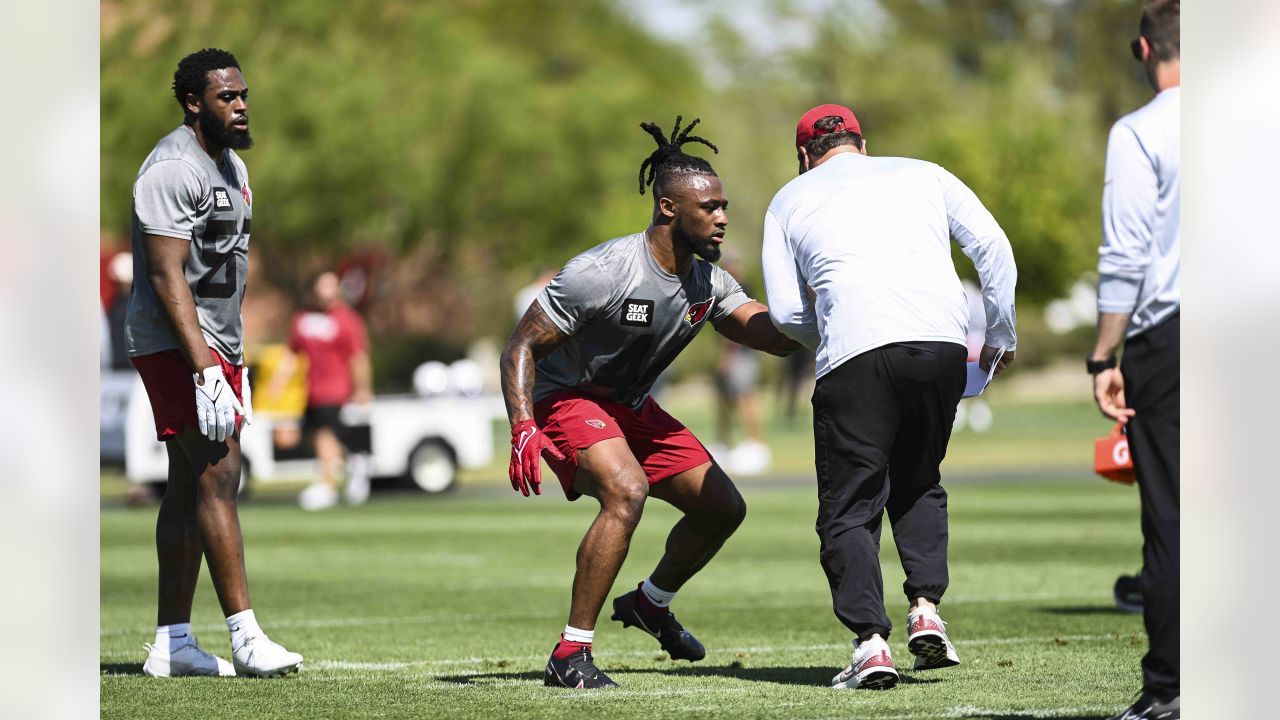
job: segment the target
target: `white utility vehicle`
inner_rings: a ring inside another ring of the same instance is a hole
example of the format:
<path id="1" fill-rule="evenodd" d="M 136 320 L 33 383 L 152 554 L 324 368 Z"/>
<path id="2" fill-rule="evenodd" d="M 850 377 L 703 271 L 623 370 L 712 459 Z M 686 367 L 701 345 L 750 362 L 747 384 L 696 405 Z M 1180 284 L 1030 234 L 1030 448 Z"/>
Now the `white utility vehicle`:
<path id="1" fill-rule="evenodd" d="M 458 469 L 488 466 L 494 456 L 494 411 L 502 405 L 495 397 L 451 392 L 442 387 L 438 393 L 376 396 L 367 407 L 347 406 L 342 410 L 347 432 L 344 438 L 352 452 L 367 454 L 368 474 L 375 479 L 394 479 L 428 493 L 441 493 L 454 487 Z M 167 457 L 164 445 L 156 440 L 152 414 L 145 390 L 136 372 L 102 371 L 101 438 L 103 462 L 123 462 L 126 476 L 133 483 L 164 483 L 167 473 Z M 256 412 L 252 422 L 241 431 L 241 445 L 245 463 L 242 491 L 252 483 L 315 477 L 315 461 L 307 442 L 282 444 L 280 438 L 297 437 L 297 418 L 280 418 L 265 412 Z"/>

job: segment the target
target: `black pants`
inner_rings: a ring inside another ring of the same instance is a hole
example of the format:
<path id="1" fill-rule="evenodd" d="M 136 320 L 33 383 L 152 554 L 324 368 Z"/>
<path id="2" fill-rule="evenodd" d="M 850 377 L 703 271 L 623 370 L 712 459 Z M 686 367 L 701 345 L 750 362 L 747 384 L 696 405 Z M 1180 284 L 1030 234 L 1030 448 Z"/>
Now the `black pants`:
<path id="1" fill-rule="evenodd" d="M 836 616 L 863 641 L 876 632 L 887 639 L 892 626 L 884 607 L 883 581 L 878 556 L 882 516 L 887 511 L 906 578 L 903 589 L 909 600 L 921 596 L 938 603 L 947 589 L 947 494 L 940 484 L 939 466 L 946 453 L 958 402 L 965 386 L 967 348 L 953 343 L 918 342 L 888 345 L 850 358 L 818 381 L 813 398 L 819 506 L 816 528 L 821 541 L 821 562 L 830 584 Z"/>
<path id="2" fill-rule="evenodd" d="M 1141 524 L 1144 537 L 1142 583 L 1144 606 L 1144 622 L 1149 638 L 1149 650 L 1142 662 L 1145 690 L 1163 701 L 1180 694 L 1179 618 L 1180 614 L 1180 536 L 1179 529 L 1180 459 L 1179 408 L 1180 394 L 1179 315 L 1175 316 L 1127 341 L 1122 362 L 1126 402 L 1136 412 L 1126 427 L 1141 499 Z"/>

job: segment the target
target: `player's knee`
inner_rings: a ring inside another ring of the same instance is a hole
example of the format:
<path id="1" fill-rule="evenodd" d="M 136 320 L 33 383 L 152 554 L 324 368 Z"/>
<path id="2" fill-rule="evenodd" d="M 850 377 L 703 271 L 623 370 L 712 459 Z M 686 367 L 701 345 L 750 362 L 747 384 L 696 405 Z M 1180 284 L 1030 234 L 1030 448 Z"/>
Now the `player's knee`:
<path id="1" fill-rule="evenodd" d="M 643 473 L 633 469 L 621 469 L 610 478 L 608 493 L 602 493 L 602 503 L 605 511 L 615 515 L 624 522 L 633 526 L 639 522 L 648 494 L 648 482 Z"/>
<path id="2" fill-rule="evenodd" d="M 157 549 L 163 551 L 181 544 L 189 538 L 190 530 L 196 525 L 184 514 L 161 513 L 156 524 L 155 540 Z"/>
<path id="3" fill-rule="evenodd" d="M 200 475 L 200 491 L 202 499 L 213 499 L 225 501 L 235 501 L 238 495 L 240 479 L 239 468 L 232 468 L 230 462 L 224 462 L 217 465 L 210 466 Z"/>
<path id="4" fill-rule="evenodd" d="M 194 517 L 196 509 L 196 492 L 189 478 L 176 478 L 171 475 L 165 486 L 161 500 L 161 507 L 169 513 Z"/>
<path id="5" fill-rule="evenodd" d="M 735 491 L 727 500 L 719 504 L 713 511 L 711 520 L 724 535 L 732 534 L 744 521 L 747 513 L 747 507 L 744 499 Z"/>
<path id="6" fill-rule="evenodd" d="M 725 513 L 726 523 L 730 531 L 735 530 L 743 523 L 747 514 L 747 506 L 740 494 L 735 494 Z"/>

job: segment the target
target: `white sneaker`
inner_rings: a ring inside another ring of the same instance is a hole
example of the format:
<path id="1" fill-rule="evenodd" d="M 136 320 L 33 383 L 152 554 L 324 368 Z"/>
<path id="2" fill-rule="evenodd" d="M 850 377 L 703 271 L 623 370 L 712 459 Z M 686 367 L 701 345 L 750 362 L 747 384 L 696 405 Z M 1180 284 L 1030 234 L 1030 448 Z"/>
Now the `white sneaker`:
<path id="1" fill-rule="evenodd" d="M 287 650 L 264 635 L 248 638 L 239 648 L 233 648 L 233 661 L 236 674 L 263 677 L 280 677 L 300 670 L 304 656 Z"/>
<path id="2" fill-rule="evenodd" d="M 852 689 L 861 688 L 883 690 L 891 689 L 898 681 L 899 676 L 894 666 L 889 646 L 878 634 L 869 640 L 860 644 L 855 648 L 850 665 L 832 679 L 832 687 L 838 689 Z"/>
<path id="3" fill-rule="evenodd" d="M 945 625 L 936 612 L 927 608 L 917 608 L 908 615 L 908 648 L 915 657 L 914 670 L 930 670 L 954 666 L 960 664 L 958 655 L 945 630 Z"/>
<path id="4" fill-rule="evenodd" d="M 771 462 L 771 452 L 766 444 L 752 440 L 744 440 L 731 451 L 731 464 L 734 472 L 743 475 L 759 475 L 767 470 Z"/>
<path id="5" fill-rule="evenodd" d="M 236 672 L 232 664 L 201 649 L 194 635 L 190 635 L 190 644 L 184 645 L 171 652 L 164 648 L 148 644 L 143 645 L 148 649 L 149 654 L 142 668 L 144 674 L 151 677 L 210 676 L 235 677 Z"/>
<path id="6" fill-rule="evenodd" d="M 331 486 L 318 483 L 306 487 L 299 496 L 299 504 L 302 509 L 309 511 L 316 511 L 326 509 L 337 505 L 339 498 L 337 490 Z"/>
<path id="7" fill-rule="evenodd" d="M 369 474 L 370 457 L 363 453 L 353 453 L 347 460 L 347 479 L 344 486 L 343 493 L 344 500 L 351 505 L 362 505 L 368 500 L 371 490 Z"/>

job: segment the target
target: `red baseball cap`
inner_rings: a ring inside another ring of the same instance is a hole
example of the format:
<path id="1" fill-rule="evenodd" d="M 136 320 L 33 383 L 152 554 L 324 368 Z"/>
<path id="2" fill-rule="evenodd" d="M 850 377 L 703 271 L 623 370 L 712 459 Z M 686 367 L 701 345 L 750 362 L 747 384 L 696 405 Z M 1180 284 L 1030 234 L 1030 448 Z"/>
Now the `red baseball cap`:
<path id="1" fill-rule="evenodd" d="M 844 106 L 833 104 L 823 104 L 808 110 L 799 120 L 796 127 L 796 147 L 799 148 L 817 136 L 832 132 L 847 131 L 861 134 L 860 125 L 852 110 Z M 822 118 L 829 116 L 839 116 L 844 122 L 832 130 L 821 130 L 815 127 L 815 123 Z"/>

